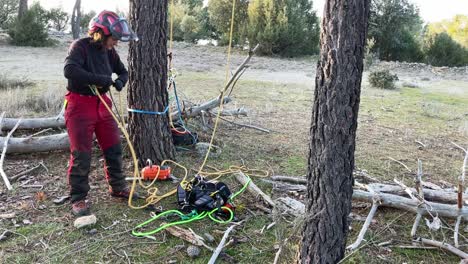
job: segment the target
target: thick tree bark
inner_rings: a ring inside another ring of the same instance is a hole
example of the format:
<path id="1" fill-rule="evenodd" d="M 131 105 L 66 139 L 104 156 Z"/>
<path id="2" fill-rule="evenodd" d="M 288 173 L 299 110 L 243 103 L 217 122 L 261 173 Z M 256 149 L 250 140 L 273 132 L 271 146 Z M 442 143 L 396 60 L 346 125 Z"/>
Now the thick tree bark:
<path id="1" fill-rule="evenodd" d="M 28 0 L 20 0 L 19 4 L 18 13 L 18 19 L 21 19 L 28 9 Z"/>
<path id="2" fill-rule="evenodd" d="M 168 104 L 167 77 L 167 0 L 153 1 L 135 0 L 130 2 L 130 25 L 140 37 L 140 41 L 130 43 L 129 58 L 129 79 L 128 102 L 129 108 L 143 110 L 163 112 Z M 168 113 L 161 115 L 144 114 L 129 112 L 129 129 L 131 139 L 134 144 L 140 163 L 149 158 L 158 163 L 166 159 L 174 159 L 175 151 L 169 126 Z"/>
<path id="3" fill-rule="evenodd" d="M 78 39 L 80 36 L 81 29 L 80 25 L 81 19 L 81 0 L 76 0 L 72 13 L 71 24 L 73 39 Z"/>
<path id="4" fill-rule="evenodd" d="M 307 175 L 308 185 L 306 215 L 300 254 L 301 263 L 337 263 L 344 255 L 349 223 L 347 219 L 351 209 L 355 143 L 360 95 L 360 91 L 363 66 L 363 59 L 369 11 L 369 0 L 328 0 L 325 5 L 324 16 L 322 22 L 320 61 L 317 66 L 317 70 L 311 127 L 310 132 L 311 136 Z"/>

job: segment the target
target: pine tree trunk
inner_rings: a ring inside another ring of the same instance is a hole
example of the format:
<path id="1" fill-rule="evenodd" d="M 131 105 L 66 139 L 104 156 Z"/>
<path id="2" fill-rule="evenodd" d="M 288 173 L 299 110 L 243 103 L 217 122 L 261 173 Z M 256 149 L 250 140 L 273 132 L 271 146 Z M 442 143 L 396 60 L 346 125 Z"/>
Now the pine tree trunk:
<path id="1" fill-rule="evenodd" d="M 71 21 L 71 25 L 73 37 L 73 39 L 77 39 L 80 37 L 81 29 L 80 23 L 81 21 L 81 0 L 76 0 L 73 10 L 72 15 Z"/>
<path id="2" fill-rule="evenodd" d="M 138 42 L 130 42 L 129 59 L 129 81 L 128 100 L 129 108 L 143 110 L 163 112 L 168 104 L 167 77 L 167 0 L 149 1 L 135 0 L 130 2 L 129 16 L 131 26 L 140 38 Z M 129 117 L 129 128 L 131 139 L 135 147 L 140 163 L 149 158 L 154 162 L 160 163 L 163 159 L 174 159 L 175 151 L 169 126 L 168 114 L 158 115 L 143 114 L 130 112 Z"/>
<path id="3" fill-rule="evenodd" d="M 19 4 L 18 13 L 18 19 L 21 19 L 26 12 L 27 12 L 28 8 L 28 0 L 20 0 Z"/>
<path id="4" fill-rule="evenodd" d="M 347 218 L 351 210 L 355 142 L 360 95 L 360 90 L 363 67 L 363 60 L 369 10 L 369 0 L 328 0 L 325 5 L 322 23 L 320 60 L 317 67 L 312 118 L 310 133 L 311 137 L 309 153 L 307 178 L 308 184 L 306 215 L 300 254 L 301 263 L 336 263 L 343 258 L 349 225 Z"/>

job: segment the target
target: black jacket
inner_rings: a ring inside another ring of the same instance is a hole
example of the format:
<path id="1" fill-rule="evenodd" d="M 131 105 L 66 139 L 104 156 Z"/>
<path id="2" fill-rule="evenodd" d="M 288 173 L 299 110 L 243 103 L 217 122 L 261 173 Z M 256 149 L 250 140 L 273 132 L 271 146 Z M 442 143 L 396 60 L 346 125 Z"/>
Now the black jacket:
<path id="1" fill-rule="evenodd" d="M 116 73 L 118 77 L 123 83 L 125 85 L 128 80 L 128 72 L 125 67 L 115 49 L 109 50 L 103 48 L 100 44 L 92 43 L 90 38 L 85 38 L 74 41 L 71 45 L 67 56 L 65 60 L 64 75 L 68 80 L 67 90 L 77 93 L 87 95 L 93 95 L 88 85 L 95 85 L 101 87 L 100 93 L 106 93 L 112 83 L 112 73 Z"/>

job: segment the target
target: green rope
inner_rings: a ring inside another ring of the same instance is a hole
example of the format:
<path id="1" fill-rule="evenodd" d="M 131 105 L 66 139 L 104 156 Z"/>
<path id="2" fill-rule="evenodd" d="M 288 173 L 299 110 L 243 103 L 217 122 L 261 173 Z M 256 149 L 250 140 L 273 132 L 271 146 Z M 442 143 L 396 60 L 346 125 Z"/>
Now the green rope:
<path id="1" fill-rule="evenodd" d="M 232 209 L 228 207 L 224 206 L 223 207 L 214 209 L 208 212 L 203 212 L 199 214 L 194 210 L 188 214 L 184 214 L 178 210 L 169 210 L 161 213 L 136 226 L 132 231 L 133 236 L 147 236 L 152 235 L 161 231 L 169 227 L 182 224 L 186 224 L 194 221 L 201 220 L 207 216 L 214 222 L 220 224 L 227 224 L 231 222 L 234 217 L 234 213 Z M 145 232 L 139 232 L 135 230 L 142 228 L 147 225 L 160 218 L 168 215 L 174 215 L 179 216 L 181 220 L 165 224 L 153 230 Z M 226 220 L 219 220 L 213 216 L 219 209 L 226 210 L 229 214 L 229 218 Z M 230 197 L 231 201 L 245 190 L 252 180 L 249 177 L 248 180 L 244 186 L 237 192 Z"/>

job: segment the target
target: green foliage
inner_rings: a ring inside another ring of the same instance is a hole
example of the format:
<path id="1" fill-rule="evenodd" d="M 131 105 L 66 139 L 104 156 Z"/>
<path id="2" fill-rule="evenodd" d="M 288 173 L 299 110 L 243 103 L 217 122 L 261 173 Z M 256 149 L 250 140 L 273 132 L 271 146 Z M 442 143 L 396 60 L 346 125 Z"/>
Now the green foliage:
<path id="1" fill-rule="evenodd" d="M 83 32 L 87 31 L 89 24 L 90 20 L 95 16 L 96 16 L 96 12 L 94 11 L 90 11 L 90 12 L 83 14 L 80 21 L 80 27 Z"/>
<path id="2" fill-rule="evenodd" d="M 47 28 L 48 18 L 48 12 L 40 6 L 39 2 L 35 2 L 29 9 L 21 19 L 16 19 L 12 26 L 10 28 L 8 32 L 12 40 L 12 45 L 23 46 L 34 46 L 32 47 L 50 46 L 54 44 L 52 40 L 48 38 Z"/>
<path id="3" fill-rule="evenodd" d="M 219 42 L 220 45 L 227 45 L 229 40 L 229 35 L 231 22 L 232 6 L 232 0 L 210 0 L 208 3 L 209 20 L 215 29 L 216 32 L 218 32 Z M 247 16 L 248 0 L 236 0 L 235 17 L 234 21 L 233 38 L 233 44 L 244 44 L 245 37 L 247 30 Z"/>
<path id="4" fill-rule="evenodd" d="M 428 40 L 425 52 L 426 54 L 426 62 L 434 66 L 463 66 L 468 65 L 468 50 L 452 39 L 446 32 L 437 34 Z"/>
<path id="5" fill-rule="evenodd" d="M 432 38 L 437 34 L 445 32 L 455 41 L 464 47 L 468 48 L 468 15 L 457 15 L 450 20 L 446 20 L 439 22 L 435 23 L 431 23 L 427 26 L 426 30 L 426 34 L 427 38 Z"/>
<path id="6" fill-rule="evenodd" d="M 187 14 L 183 18 L 180 24 L 180 28 L 183 33 L 183 37 L 184 41 L 189 42 L 194 42 L 196 39 L 198 34 L 199 28 L 200 27 L 198 22 L 195 17 Z"/>
<path id="7" fill-rule="evenodd" d="M 396 81 L 398 81 L 398 76 L 394 74 L 391 74 L 388 70 L 385 70 L 381 71 L 371 72 L 369 76 L 369 82 L 371 85 L 373 87 L 381 89 L 385 89 L 392 90 L 396 89 L 395 82 Z"/>
<path id="8" fill-rule="evenodd" d="M 372 0 L 371 13 L 369 25 L 368 37 L 375 40 L 375 44 L 372 51 L 378 53 L 381 60 L 391 60 L 415 62 L 422 61 L 424 57 L 420 47 L 420 42 L 419 38 L 422 30 L 422 21 L 419 15 L 419 10 L 407 0 Z"/>
<path id="9" fill-rule="evenodd" d="M 63 31 L 67 27 L 70 17 L 66 12 L 59 8 L 54 8 L 49 11 L 47 16 L 48 16 L 49 27 L 53 28 L 58 31 Z"/>
<path id="10" fill-rule="evenodd" d="M 252 0 L 249 5 L 248 10 L 248 16 L 249 20 L 247 33 L 249 42 L 252 45 L 261 44 L 260 53 L 268 55 L 275 54 L 295 56 L 293 55 L 313 54 L 318 51 L 319 33 L 318 20 L 310 2 L 306 0 L 284 0 L 280 1 L 268 0 Z"/>
<path id="11" fill-rule="evenodd" d="M 9 28 L 9 27 L 14 20 L 14 19 L 18 12 L 19 2 L 19 0 L 0 0 L 0 28 L 5 29 Z"/>

